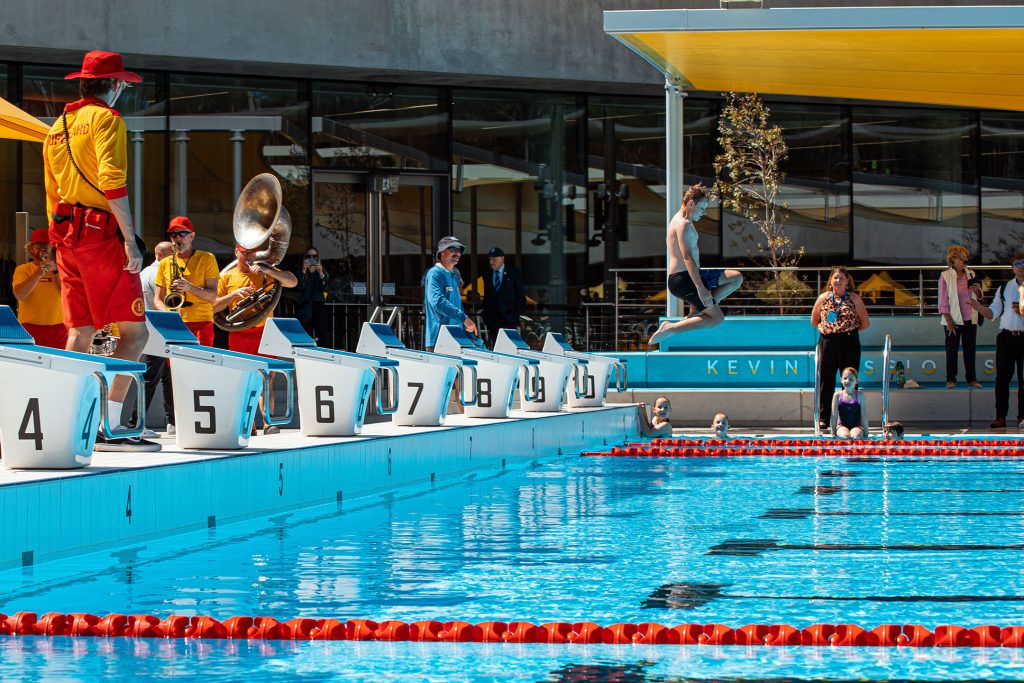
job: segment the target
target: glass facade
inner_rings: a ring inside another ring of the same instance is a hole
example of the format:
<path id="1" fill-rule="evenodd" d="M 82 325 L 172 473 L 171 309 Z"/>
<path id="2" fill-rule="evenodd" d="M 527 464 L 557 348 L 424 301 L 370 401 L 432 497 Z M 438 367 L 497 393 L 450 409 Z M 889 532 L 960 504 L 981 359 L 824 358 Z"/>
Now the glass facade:
<path id="1" fill-rule="evenodd" d="M 198 245 L 227 263 L 233 250 L 232 213 L 239 188 L 258 172 L 279 176 L 293 221 L 292 255 L 317 246 L 331 275 L 329 303 L 361 311 L 383 303 L 415 308 L 422 300 L 421 280 L 439 236 L 454 233 L 470 247 L 460 267 L 470 310 L 480 304 L 487 249 L 500 246 L 525 275 L 531 324 L 523 331 L 537 339 L 548 329 L 572 330 L 587 306 L 607 306 L 630 286 L 621 279 L 629 270 L 644 274 L 653 290 L 633 294 L 646 316 L 663 309 L 665 195 L 664 100 L 660 97 L 617 96 L 160 72 L 143 72 L 143 80 L 116 103 L 126 121 L 129 138 L 129 195 L 138 225 L 150 246 L 163 237 L 167 221 L 176 214 L 189 214 L 198 229 Z M 977 264 L 1003 263 L 1024 244 L 1024 114 L 947 109 L 767 101 L 774 123 L 782 127 L 789 150 L 782 200 L 788 207 L 787 225 L 795 245 L 806 250 L 801 266 L 940 264 L 950 243 L 968 245 Z M 4 269 L 0 303 L 10 303 L 9 272 L 18 261 L 14 211 L 27 211 L 33 228 L 45 223 L 40 146 L 0 139 L 0 260 Z M 49 124 L 77 94 L 77 83 L 63 78 L 78 65 L 54 66 L 0 63 L 0 94 Z M 720 99 L 690 96 L 684 103 L 684 185 L 712 183 Z M 749 265 L 749 225 L 713 205 L 697 226 L 703 266 Z"/>

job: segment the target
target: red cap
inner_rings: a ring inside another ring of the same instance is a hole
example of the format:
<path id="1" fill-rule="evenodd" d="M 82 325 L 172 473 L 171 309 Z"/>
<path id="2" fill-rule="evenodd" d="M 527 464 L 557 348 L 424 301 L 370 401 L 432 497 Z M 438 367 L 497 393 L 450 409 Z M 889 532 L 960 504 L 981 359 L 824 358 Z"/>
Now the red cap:
<path id="1" fill-rule="evenodd" d="M 172 218 L 166 231 L 169 234 L 182 231 L 188 231 L 195 232 L 193 225 L 189 218 L 182 216 L 177 216 Z"/>
<path id="2" fill-rule="evenodd" d="M 65 79 L 83 78 L 90 79 L 116 79 L 135 83 L 140 83 L 142 79 L 138 74 L 124 69 L 123 61 L 120 53 L 94 50 L 86 53 L 84 57 L 81 70 L 67 75 Z"/>
<path id="3" fill-rule="evenodd" d="M 48 229 L 44 228 L 37 228 L 32 231 L 29 243 L 32 244 L 50 244 L 48 233 Z"/>

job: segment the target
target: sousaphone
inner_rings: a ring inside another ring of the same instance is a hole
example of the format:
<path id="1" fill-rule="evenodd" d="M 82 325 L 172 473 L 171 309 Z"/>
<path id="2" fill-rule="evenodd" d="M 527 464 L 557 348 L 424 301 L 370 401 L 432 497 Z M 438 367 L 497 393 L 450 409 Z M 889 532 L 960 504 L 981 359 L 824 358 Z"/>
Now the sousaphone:
<path id="1" fill-rule="evenodd" d="M 236 243 L 242 248 L 249 251 L 258 249 L 265 244 L 265 248 L 253 254 L 253 262 L 277 270 L 276 266 L 286 255 L 292 227 L 289 213 L 282 203 L 282 190 L 279 179 L 273 174 L 263 173 L 252 178 L 242 191 L 235 205 L 233 217 L 233 232 Z M 248 296 L 229 305 L 225 310 L 215 313 L 214 322 L 221 329 L 229 332 L 245 330 L 257 325 L 270 315 L 280 300 L 282 289 L 277 280 L 264 275 L 265 285 Z M 221 276 L 238 264 L 237 258 L 221 270 Z"/>

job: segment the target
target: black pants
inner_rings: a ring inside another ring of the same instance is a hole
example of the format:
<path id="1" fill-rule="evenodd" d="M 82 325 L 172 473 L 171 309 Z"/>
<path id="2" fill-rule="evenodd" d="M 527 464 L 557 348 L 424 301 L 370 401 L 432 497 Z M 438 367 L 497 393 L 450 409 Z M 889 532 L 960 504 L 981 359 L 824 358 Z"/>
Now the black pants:
<path id="1" fill-rule="evenodd" d="M 1018 421 L 1024 418 L 1024 333 L 1016 333 L 1004 330 L 999 332 L 996 338 L 996 379 L 995 384 L 996 416 L 1002 418 L 1006 417 L 1009 407 L 1009 389 L 1011 378 L 1015 371 L 1018 387 Z"/>
<path id="2" fill-rule="evenodd" d="M 828 334 L 820 334 L 818 343 L 819 361 L 819 419 L 828 422 L 831 417 L 831 407 L 837 381 L 837 374 L 847 367 L 853 367 L 859 370 L 861 353 L 861 349 L 858 332 Z"/>
<path id="3" fill-rule="evenodd" d="M 157 384 L 162 382 L 162 392 L 164 403 L 165 418 L 168 424 L 174 424 L 173 391 L 171 379 L 170 366 L 167 358 L 160 356 L 143 355 L 140 360 L 146 364 L 146 370 L 144 374 L 146 408 L 148 409 L 155 394 Z"/>
<path id="4" fill-rule="evenodd" d="M 946 362 L 946 376 L 947 382 L 955 382 L 958 372 L 957 352 L 962 339 L 965 373 L 965 378 L 968 383 L 977 381 L 975 362 L 977 327 L 974 323 L 965 321 L 963 325 L 956 326 L 954 334 L 950 334 L 948 328 L 944 328 L 945 336 Z"/>

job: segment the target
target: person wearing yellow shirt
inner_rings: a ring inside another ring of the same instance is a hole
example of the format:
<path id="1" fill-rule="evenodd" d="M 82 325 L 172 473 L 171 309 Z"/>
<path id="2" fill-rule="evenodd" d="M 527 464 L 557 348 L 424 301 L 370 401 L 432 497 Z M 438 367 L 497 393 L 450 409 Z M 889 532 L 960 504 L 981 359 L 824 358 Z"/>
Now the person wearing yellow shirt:
<path id="1" fill-rule="evenodd" d="M 210 253 L 194 249 L 195 231 L 192 222 L 186 216 L 177 216 L 170 221 L 167 234 L 177 249 L 177 255 L 171 254 L 160 261 L 156 277 L 154 295 L 154 306 L 159 310 L 168 310 L 163 300 L 171 291 L 183 294 L 185 302 L 179 310 L 183 320 L 204 346 L 212 346 L 214 341 L 213 306 L 217 298 L 219 274 L 215 257 Z M 182 276 L 172 280 L 173 271 L 172 259 L 176 259 L 178 272 Z"/>
<path id="2" fill-rule="evenodd" d="M 144 252 L 137 242 L 127 189 L 127 139 L 125 122 L 113 106 L 129 84 L 142 82 L 140 75 L 126 70 L 119 53 L 94 50 L 85 54 L 81 70 L 67 75 L 65 79 L 79 79 L 79 100 L 67 104 L 50 129 L 43 145 L 43 166 L 50 241 L 55 248 L 62 287 L 62 312 L 68 331 L 68 351 L 88 352 L 96 330 L 116 321 L 121 336 L 113 355 L 121 360 L 138 361 L 148 339 L 140 274 Z M 97 437 L 96 451 L 158 452 L 161 445 L 134 437 L 107 439 L 102 433 Z M 108 402 L 109 415 L 120 415 L 131 380 L 122 373 L 111 383 Z"/>
<path id="3" fill-rule="evenodd" d="M 294 288 L 298 282 L 296 276 L 289 271 L 272 269 L 255 262 L 253 252 L 236 245 L 235 254 L 239 263 L 220 276 L 217 292 L 217 297 L 213 307 L 214 313 L 231 308 L 240 300 L 265 287 L 269 280 L 276 280 L 279 286 L 286 288 Z M 261 340 L 265 319 L 257 325 L 244 330 L 229 332 L 228 337 L 229 350 L 245 353 L 256 354 Z"/>
<path id="4" fill-rule="evenodd" d="M 18 320 L 32 336 L 37 345 L 60 349 L 66 348 L 68 334 L 63 319 L 61 304 L 61 287 L 56 264 L 50 256 L 48 230 L 40 227 L 32 232 L 26 250 L 32 260 L 17 267 L 14 272 L 12 284 L 14 296 L 18 301 Z"/>

